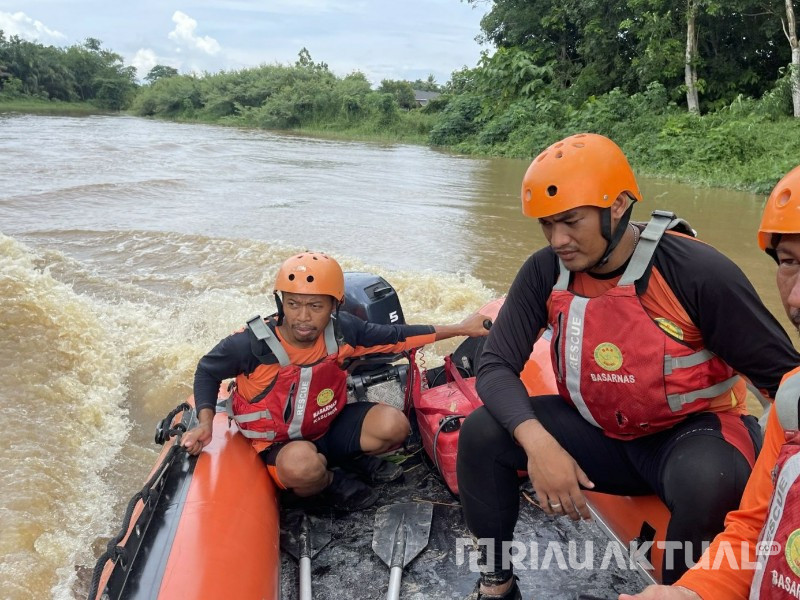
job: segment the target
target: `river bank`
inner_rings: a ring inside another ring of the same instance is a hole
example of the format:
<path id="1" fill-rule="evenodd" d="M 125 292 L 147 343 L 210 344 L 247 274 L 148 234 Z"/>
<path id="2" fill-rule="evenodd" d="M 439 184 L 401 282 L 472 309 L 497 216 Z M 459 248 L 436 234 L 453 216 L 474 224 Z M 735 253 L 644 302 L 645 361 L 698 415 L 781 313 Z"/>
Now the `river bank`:
<path id="1" fill-rule="evenodd" d="M 0 114 L 12 112 L 17 113 L 40 115 L 69 116 L 83 116 L 97 114 L 118 114 L 100 108 L 88 102 L 70 102 L 54 101 L 32 98 L 17 98 L 15 99 L 0 99 Z"/>

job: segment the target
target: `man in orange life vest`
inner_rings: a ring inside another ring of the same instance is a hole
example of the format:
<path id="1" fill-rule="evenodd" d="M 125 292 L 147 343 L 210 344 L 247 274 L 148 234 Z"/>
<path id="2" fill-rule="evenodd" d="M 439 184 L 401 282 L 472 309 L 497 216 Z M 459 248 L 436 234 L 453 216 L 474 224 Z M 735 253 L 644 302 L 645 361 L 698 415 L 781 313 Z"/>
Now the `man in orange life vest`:
<path id="1" fill-rule="evenodd" d="M 346 360 L 372 353 L 397 353 L 454 336 L 482 336 L 488 333 L 483 324 L 486 317 L 476 312 L 457 325 L 386 325 L 367 323 L 350 314 L 337 311 L 345 295 L 343 271 L 335 259 L 321 253 L 305 252 L 285 260 L 277 275 L 274 292 L 279 311 L 269 319 L 252 318 L 245 329 L 226 338 L 200 360 L 195 374 L 194 393 L 199 425 L 184 435 L 182 444 L 194 456 L 211 440 L 213 418 L 220 382 L 236 377 L 228 412 L 256 448 L 277 485 L 302 497 L 324 493 L 330 505 L 346 511 L 367 508 L 378 498 L 370 486 L 328 468 L 342 463 L 372 483 L 394 481 L 402 475 L 402 467 L 372 456 L 398 448 L 409 434 L 409 423 L 403 412 L 389 405 L 366 402 L 346 403 Z"/>
<path id="2" fill-rule="evenodd" d="M 620 600 L 698 599 L 709 600 L 730 600 L 744 598 L 794 599 L 800 596 L 800 438 L 798 418 L 800 391 L 800 366 L 784 375 L 768 418 L 763 447 L 744 492 L 739 509 L 728 514 L 723 532 L 717 536 L 696 567 L 684 574 L 673 587 L 651 586 L 637 596 L 621 595 Z M 784 308 L 792 324 L 800 331 L 800 167 L 796 167 L 777 184 L 767 201 L 758 234 L 759 246 L 777 261 L 777 285 Z"/>
<path id="3" fill-rule="evenodd" d="M 681 225 L 672 214 L 655 211 L 646 227 L 629 222 L 631 208 L 642 196 L 626 158 L 615 142 L 596 134 L 577 134 L 546 148 L 531 164 L 521 185 L 523 214 L 538 219 L 549 245 L 531 256 L 518 273 L 487 340 L 478 373 L 477 389 L 485 405 L 465 419 L 460 435 L 457 468 L 461 500 L 467 525 L 476 537 L 494 541 L 492 553 L 487 550 L 474 598 L 521 598 L 508 555 L 518 512 L 518 470 L 526 470 L 546 514 L 578 519 L 591 517 L 582 489 L 626 495 L 657 494 L 672 512 L 666 542 L 692 543 L 692 558 L 699 558 L 704 544 L 722 530 L 725 514 L 737 506 L 761 443 L 756 419 L 746 413 L 744 375 L 773 398 L 783 374 L 800 361 L 783 329 L 766 309 L 739 268 L 713 248 L 673 229 Z M 529 398 L 519 376 L 536 340 L 548 326 L 558 395 Z M 673 583 L 688 568 L 681 559 L 664 565 L 664 581 Z"/>

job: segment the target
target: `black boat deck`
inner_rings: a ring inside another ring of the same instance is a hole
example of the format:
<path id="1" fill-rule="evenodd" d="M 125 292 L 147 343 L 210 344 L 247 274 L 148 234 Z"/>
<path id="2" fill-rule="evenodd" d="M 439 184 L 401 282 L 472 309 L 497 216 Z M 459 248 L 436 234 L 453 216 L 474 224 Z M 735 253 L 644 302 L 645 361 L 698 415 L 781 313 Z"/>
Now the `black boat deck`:
<path id="1" fill-rule="evenodd" d="M 400 598 L 408 600 L 441 599 L 461 599 L 467 597 L 474 588 L 478 575 L 469 569 L 470 547 L 465 548 L 468 535 L 458 503 L 438 477 L 433 474 L 419 452 L 403 462 L 406 472 L 403 481 L 379 486 L 380 499 L 375 507 L 358 513 L 343 513 L 319 507 L 305 507 L 306 513 L 320 520 L 322 526 L 329 528 L 332 540 L 311 562 L 313 597 L 317 600 L 349 599 L 358 600 L 385 599 L 390 571 L 372 550 L 373 526 L 376 510 L 379 506 L 407 501 L 429 501 L 435 504 L 428 547 L 404 570 Z M 618 593 L 634 593 L 645 587 L 644 578 L 619 559 L 625 555 L 608 554 L 608 538 L 594 522 L 574 523 L 565 517 L 553 519 L 523 498 L 515 538 L 525 545 L 527 570 L 516 570 L 524 598 L 573 599 L 582 594 L 616 600 Z M 298 566 L 291 556 L 282 551 L 281 568 L 281 591 L 283 600 L 298 599 Z M 296 522 L 299 509 L 287 507 L 285 502 L 281 522 Z M 531 560 L 531 541 L 536 541 L 539 556 Z M 457 564 L 457 541 L 462 538 L 462 560 Z M 587 558 L 593 560 L 593 568 L 580 568 Z M 604 559 L 611 565 L 602 570 Z M 570 556 L 569 541 L 574 547 Z"/>

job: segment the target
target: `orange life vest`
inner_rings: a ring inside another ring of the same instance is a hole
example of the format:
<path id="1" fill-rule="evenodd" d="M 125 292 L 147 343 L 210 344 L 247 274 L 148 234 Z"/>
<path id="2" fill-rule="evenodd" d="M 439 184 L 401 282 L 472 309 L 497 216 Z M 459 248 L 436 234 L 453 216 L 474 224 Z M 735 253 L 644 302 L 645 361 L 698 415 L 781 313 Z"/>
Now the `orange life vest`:
<path id="1" fill-rule="evenodd" d="M 325 434 L 331 423 L 347 402 L 346 389 L 347 374 L 338 364 L 338 348 L 332 320 L 325 328 L 324 337 L 327 354 L 323 359 L 312 365 L 296 365 L 291 363 L 288 355 L 278 339 L 273 328 L 260 317 L 256 317 L 247 322 L 248 328 L 259 344 L 266 343 L 272 353 L 266 355 L 266 360 L 279 362 L 280 368 L 275 379 L 263 390 L 249 398 L 244 397 L 238 390 L 240 386 L 236 386 L 228 403 L 228 416 L 236 422 L 243 436 L 252 439 L 263 439 L 273 442 L 284 442 L 292 440 L 314 440 Z M 237 381 L 244 376 L 239 374 Z"/>
<path id="2" fill-rule="evenodd" d="M 712 399 L 731 389 L 738 379 L 732 368 L 707 349 L 690 347 L 669 335 L 646 313 L 636 292 L 636 284 L 647 272 L 658 244 L 665 231 L 680 222 L 670 213 L 656 211 L 644 230 L 627 266 L 617 285 L 596 298 L 581 297 L 569 290 L 570 272 L 560 262 L 560 275 L 552 293 L 548 318 L 552 329 L 551 356 L 559 393 L 576 407 L 583 417 L 612 438 L 631 439 L 669 428 L 690 414 L 708 409 Z"/>
<path id="3" fill-rule="evenodd" d="M 800 436 L 798 420 L 798 400 L 800 396 L 800 367 L 785 375 L 776 395 L 773 409 L 778 411 L 778 418 L 786 434 L 787 441 L 781 448 L 773 475 L 774 488 L 765 523 L 760 535 L 756 550 L 758 559 L 758 565 L 751 587 L 750 598 L 754 600 L 761 598 L 800 598 Z"/>

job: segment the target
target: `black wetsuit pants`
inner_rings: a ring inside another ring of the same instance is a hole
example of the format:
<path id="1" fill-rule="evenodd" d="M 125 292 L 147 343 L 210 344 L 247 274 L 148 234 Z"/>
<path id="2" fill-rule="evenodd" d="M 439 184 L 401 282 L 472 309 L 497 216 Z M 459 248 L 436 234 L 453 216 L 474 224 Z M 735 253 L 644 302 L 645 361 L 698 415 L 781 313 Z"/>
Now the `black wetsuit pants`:
<path id="1" fill-rule="evenodd" d="M 725 435 L 719 417 L 713 413 L 696 413 L 669 430 L 629 441 L 613 440 L 582 418 L 579 412 L 558 396 L 532 397 L 538 420 L 573 458 L 595 485 L 595 491 L 624 495 L 658 495 L 672 513 L 666 535 L 666 542 L 691 542 L 694 562 L 701 556 L 704 542 L 709 542 L 722 530 L 726 513 L 737 507 L 751 470 L 748 460 L 728 439 L 731 427 Z M 527 457 L 523 450 L 484 407 L 472 413 L 463 424 L 459 440 L 457 470 L 460 495 L 467 526 L 476 538 L 494 538 L 498 561 L 503 541 L 511 541 L 519 510 L 519 471 L 527 470 Z M 756 455 L 761 448 L 761 433 L 754 416 L 735 418 L 734 428 L 740 427 L 739 442 L 752 443 Z M 682 558 L 667 565 L 665 552 L 663 583 L 674 583 L 687 568 Z M 489 572 L 499 573 L 502 562 L 487 566 Z M 686 548 L 683 544 L 675 556 L 683 557 Z"/>

